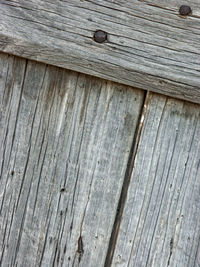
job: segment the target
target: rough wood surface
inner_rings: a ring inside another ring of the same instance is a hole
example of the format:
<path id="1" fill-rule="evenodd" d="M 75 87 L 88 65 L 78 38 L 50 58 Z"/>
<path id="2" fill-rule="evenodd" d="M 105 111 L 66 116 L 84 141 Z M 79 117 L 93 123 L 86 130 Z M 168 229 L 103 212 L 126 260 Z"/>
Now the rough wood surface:
<path id="1" fill-rule="evenodd" d="M 0 0 L 0 50 L 9 53 L 78 71 L 147 90 L 151 90 L 178 98 L 200 103 L 200 70 L 199 66 L 200 58 L 200 10 L 198 0 L 191 0 L 192 15 L 186 18 L 179 16 L 179 9 L 180 1 L 142 0 L 129 0 L 113 1 L 101 0 L 97 1 L 89 0 L 57 1 L 47 0 L 43 1 L 37 0 Z M 108 42 L 101 44 L 93 42 L 93 34 L 98 28 L 108 32 Z"/>
<path id="2" fill-rule="evenodd" d="M 125 205 L 113 259 L 112 266 L 124 266 L 136 267 L 140 266 L 159 267 L 175 266 L 180 267 L 195 267 L 200 266 L 200 167 L 200 143 L 199 139 L 200 133 L 200 108 L 198 105 L 186 103 L 184 101 L 174 100 L 161 96 L 150 94 L 148 102 L 144 108 L 146 112 L 143 123 L 143 127 L 138 147 L 128 191 L 127 198 Z"/>
<path id="3" fill-rule="evenodd" d="M 144 96 L 143 92 L 124 86 L 43 64 L 0 54 L 0 98 L 1 102 L 0 119 L 0 261 L 1 267 L 12 266 L 103 266 L 115 216 L 131 147 L 134 139 L 134 135 Z"/>

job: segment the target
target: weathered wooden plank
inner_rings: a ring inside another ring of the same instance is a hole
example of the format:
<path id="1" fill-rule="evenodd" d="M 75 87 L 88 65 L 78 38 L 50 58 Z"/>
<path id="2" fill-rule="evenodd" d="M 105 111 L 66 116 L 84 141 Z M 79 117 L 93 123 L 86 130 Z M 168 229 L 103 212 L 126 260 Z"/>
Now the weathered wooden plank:
<path id="1" fill-rule="evenodd" d="M 171 10 L 177 10 L 179 9 L 181 5 L 186 5 L 191 7 L 192 11 L 192 15 L 195 16 L 200 17 L 200 13 L 199 2 L 195 0 L 186 1 L 182 1 L 166 0 L 165 1 L 159 0 L 139 0 L 146 3 L 150 5 L 154 5 L 155 6 L 160 7 Z"/>
<path id="2" fill-rule="evenodd" d="M 143 123 L 143 127 L 135 160 L 119 231 L 113 259 L 112 266 L 125 266 L 138 267 L 149 266 L 158 267 L 160 266 L 165 267 L 169 266 L 194 267 L 200 266 L 200 252 L 199 248 L 200 232 L 200 171 L 199 167 L 200 159 L 200 144 L 199 140 L 200 132 L 200 106 L 156 95 L 150 94 L 146 109 L 146 115 Z"/>
<path id="3" fill-rule="evenodd" d="M 131 88 L 84 75 L 35 62 L 0 54 L 0 94 L 1 98 L 0 137 L 0 175 L 0 266 L 103 266 L 115 216 L 132 143 L 138 119 L 143 102 L 144 92 Z"/>
<path id="4" fill-rule="evenodd" d="M 0 5 L 0 50 L 9 53 L 74 70 L 115 81 L 143 89 L 150 90 L 178 98 L 200 103 L 200 71 L 199 67 L 200 57 L 200 31 L 199 24 L 200 12 L 198 0 L 191 1 L 192 15 L 186 18 L 179 16 L 179 9 L 180 1 L 171 1 L 149 0 L 141 1 L 133 0 L 109 1 L 105 0 L 91 1 L 67 0 L 63 1 L 17 0 L 13 1 L 7 0 L 1 0 Z M 98 28 L 108 32 L 108 41 L 102 44 L 94 43 L 93 34 Z"/>

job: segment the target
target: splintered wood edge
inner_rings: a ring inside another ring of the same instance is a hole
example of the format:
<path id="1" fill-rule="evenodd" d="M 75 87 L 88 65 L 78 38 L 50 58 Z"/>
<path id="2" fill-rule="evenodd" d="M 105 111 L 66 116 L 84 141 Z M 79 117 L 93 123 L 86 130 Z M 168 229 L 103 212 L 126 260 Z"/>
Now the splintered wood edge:
<path id="1" fill-rule="evenodd" d="M 200 103 L 200 82 L 199 73 L 200 51 L 200 36 L 199 19 L 200 11 L 195 3 L 197 0 L 192 0 L 191 9 L 195 8 L 190 16 L 182 18 L 178 13 L 178 1 L 169 1 L 165 3 L 157 0 L 137 1 L 133 2 L 129 0 L 120 5 L 119 3 L 112 3 L 102 0 L 97 3 L 77 0 L 72 2 L 67 0 L 54 2 L 34 0 L 30 1 L 19 0 L 13 1 L 3 0 L 0 4 L 0 51 L 41 62 L 77 71 L 120 83 L 197 103 Z M 108 33 L 106 42 L 98 43 L 94 41 L 93 34 L 98 28 Z"/>

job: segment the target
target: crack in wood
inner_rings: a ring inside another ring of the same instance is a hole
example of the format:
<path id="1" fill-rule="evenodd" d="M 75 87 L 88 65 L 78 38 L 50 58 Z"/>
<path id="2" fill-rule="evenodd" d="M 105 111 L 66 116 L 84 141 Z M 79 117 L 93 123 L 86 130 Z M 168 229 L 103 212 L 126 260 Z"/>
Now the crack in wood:
<path id="1" fill-rule="evenodd" d="M 84 252 L 83 245 L 82 237 L 80 234 L 78 241 L 78 247 L 77 251 L 79 254 L 79 258 L 78 259 L 79 263 L 80 263 L 82 256 Z"/>
<path id="2" fill-rule="evenodd" d="M 168 261 L 168 266 L 170 266 L 170 262 L 171 258 L 173 252 L 174 240 L 175 239 L 171 238 L 170 243 L 170 253 Z"/>

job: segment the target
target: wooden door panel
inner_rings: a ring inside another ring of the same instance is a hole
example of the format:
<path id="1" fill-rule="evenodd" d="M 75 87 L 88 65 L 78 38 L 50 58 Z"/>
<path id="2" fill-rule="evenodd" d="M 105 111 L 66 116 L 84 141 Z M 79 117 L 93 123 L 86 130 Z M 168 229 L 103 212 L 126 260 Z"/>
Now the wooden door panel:
<path id="1" fill-rule="evenodd" d="M 0 86 L 1 103 L 0 132 L 1 151 L 0 166 L 0 253 L 1 266 L 103 266 L 112 229 L 129 157 L 142 107 L 144 98 L 144 92 L 107 81 L 28 60 L 2 54 L 0 54 L 0 69 L 1 73 Z"/>

